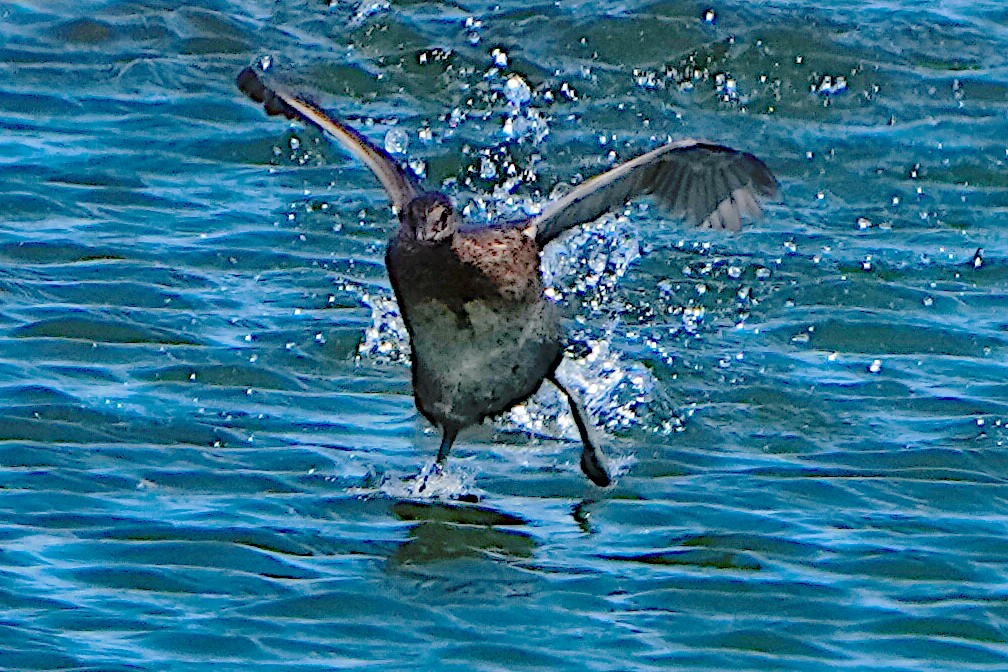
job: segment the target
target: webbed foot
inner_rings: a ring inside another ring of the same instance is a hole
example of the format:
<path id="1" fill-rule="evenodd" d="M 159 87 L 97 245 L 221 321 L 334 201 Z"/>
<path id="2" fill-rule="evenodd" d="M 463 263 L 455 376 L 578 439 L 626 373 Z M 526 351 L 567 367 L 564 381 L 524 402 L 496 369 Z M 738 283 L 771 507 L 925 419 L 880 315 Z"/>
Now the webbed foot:
<path id="1" fill-rule="evenodd" d="M 600 460 L 600 456 L 596 448 L 586 440 L 584 446 L 580 463 L 581 469 L 586 476 L 594 483 L 600 487 L 608 487 L 611 483 L 611 479 L 607 471 Z"/>
<path id="2" fill-rule="evenodd" d="M 602 463 L 601 454 L 591 439 L 579 405 L 573 396 L 559 381 L 553 374 L 547 378 L 566 396 L 577 428 L 583 444 L 583 449 L 580 464 L 582 471 L 592 482 L 601 487 L 608 487 L 611 483 L 611 479 L 606 469 Z"/>

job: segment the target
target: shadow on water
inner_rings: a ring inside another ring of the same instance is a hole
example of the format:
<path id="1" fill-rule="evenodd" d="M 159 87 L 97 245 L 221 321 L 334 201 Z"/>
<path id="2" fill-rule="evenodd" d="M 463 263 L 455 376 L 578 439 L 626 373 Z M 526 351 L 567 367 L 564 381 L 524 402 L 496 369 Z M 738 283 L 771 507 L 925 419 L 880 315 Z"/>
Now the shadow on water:
<path id="1" fill-rule="evenodd" d="M 531 535 L 515 528 L 526 525 L 528 521 L 513 515 L 499 512 L 490 508 L 471 505 L 435 502 L 425 503 L 400 501 L 393 505 L 392 512 L 400 520 L 418 523 L 409 532 L 408 539 L 390 555 L 392 565 L 407 566 L 467 558 L 489 557 L 505 559 L 527 559 L 532 557 L 536 544 Z"/>

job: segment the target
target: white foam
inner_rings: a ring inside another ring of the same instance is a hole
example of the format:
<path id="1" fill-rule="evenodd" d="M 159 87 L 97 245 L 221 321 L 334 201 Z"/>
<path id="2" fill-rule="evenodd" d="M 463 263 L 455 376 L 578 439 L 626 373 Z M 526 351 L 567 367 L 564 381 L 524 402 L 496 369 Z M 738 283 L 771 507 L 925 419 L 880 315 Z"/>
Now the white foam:
<path id="1" fill-rule="evenodd" d="M 472 474 L 458 466 L 457 460 L 440 467 L 432 461 L 424 465 L 420 473 L 410 476 L 398 476 L 386 475 L 378 485 L 371 489 L 359 489 L 356 493 L 367 496 L 381 495 L 394 499 L 447 500 L 456 499 L 476 493 L 471 485 Z"/>

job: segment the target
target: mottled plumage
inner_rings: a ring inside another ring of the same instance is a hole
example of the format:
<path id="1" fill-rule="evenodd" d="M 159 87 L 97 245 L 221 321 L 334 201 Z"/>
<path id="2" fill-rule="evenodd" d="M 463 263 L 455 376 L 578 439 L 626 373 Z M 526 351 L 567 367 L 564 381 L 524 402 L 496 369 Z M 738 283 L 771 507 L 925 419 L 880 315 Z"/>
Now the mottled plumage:
<path id="1" fill-rule="evenodd" d="M 541 248 L 567 229 L 593 220 L 640 195 L 652 194 L 669 212 L 697 226 L 738 230 L 743 219 L 761 217 L 760 198 L 775 195 L 778 184 L 766 166 L 757 157 L 722 146 L 690 140 L 667 144 L 582 183 L 529 220 L 486 227 L 463 227 L 447 195 L 425 191 L 394 159 L 355 130 L 328 116 L 307 98 L 274 81 L 259 69 L 245 68 L 237 78 L 238 87 L 269 112 L 304 121 L 320 128 L 368 166 L 382 182 L 401 224 L 390 240 L 385 263 L 410 338 L 414 394 L 419 411 L 443 431 L 437 463 L 444 462 L 459 431 L 524 401 L 549 379 L 567 398 L 583 443 L 581 469 L 596 485 L 607 486 L 611 479 L 591 438 L 578 402 L 554 376 L 562 355 L 563 336 L 556 307 L 544 297 L 539 265 Z"/>

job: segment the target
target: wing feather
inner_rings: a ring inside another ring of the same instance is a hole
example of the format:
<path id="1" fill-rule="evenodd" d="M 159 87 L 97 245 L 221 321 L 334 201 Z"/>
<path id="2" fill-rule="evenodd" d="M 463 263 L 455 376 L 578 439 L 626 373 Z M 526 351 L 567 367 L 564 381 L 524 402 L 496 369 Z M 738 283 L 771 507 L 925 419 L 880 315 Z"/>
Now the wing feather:
<path id="1" fill-rule="evenodd" d="M 696 226 L 735 229 L 740 228 L 742 219 L 758 218 L 763 213 L 758 201 L 776 196 L 778 187 L 776 179 L 764 163 L 753 155 L 719 145 L 692 140 L 685 140 L 667 144 L 588 180 L 577 186 L 561 198 L 547 205 L 541 213 L 530 221 L 538 244 L 543 246 L 569 228 L 595 219 L 622 206 L 635 197 L 651 193 L 671 213 Z"/>
<path id="2" fill-rule="evenodd" d="M 730 201 L 730 196 L 733 190 L 728 185 L 725 171 L 715 171 L 712 176 L 712 193 L 714 197 L 714 204 L 715 209 L 719 209 L 722 204 L 726 201 Z M 718 198 L 719 195 L 728 195 L 727 198 L 722 197 Z"/>
<path id="3" fill-rule="evenodd" d="M 662 202 L 666 204 L 667 210 L 674 212 L 682 212 L 687 207 L 686 202 L 689 194 L 688 190 L 683 188 L 688 180 L 688 170 L 681 166 L 678 166 L 673 163 L 668 170 L 674 171 L 675 179 L 670 181 L 668 185 L 661 191 L 657 193 Z"/>
<path id="4" fill-rule="evenodd" d="M 709 181 L 701 178 L 699 166 L 691 166 L 691 173 L 690 171 L 691 182 L 690 189 L 697 194 L 693 209 L 688 214 L 687 220 L 690 224 L 703 227 L 709 225 L 706 218 L 713 210 L 711 206 L 711 185 Z"/>
<path id="5" fill-rule="evenodd" d="M 656 183 L 656 187 L 654 191 L 660 202 L 668 208 L 674 207 L 674 201 L 677 191 L 678 185 L 683 179 L 684 172 L 680 167 L 673 164 L 669 166 L 663 175 L 657 175 L 655 179 Z"/>
<path id="6" fill-rule="evenodd" d="M 741 187 L 733 192 L 733 197 L 739 205 L 739 211 L 747 216 L 751 218 L 759 218 L 762 214 L 762 209 L 759 203 L 747 189 Z"/>
<path id="7" fill-rule="evenodd" d="M 741 229 L 741 214 L 738 205 L 732 195 L 727 200 L 723 200 L 719 208 L 725 228 L 732 231 L 736 231 Z"/>
<path id="8" fill-rule="evenodd" d="M 347 151 L 362 162 L 378 177 L 395 208 L 401 212 L 409 202 L 421 192 L 420 186 L 414 177 L 401 168 L 391 156 L 360 133 L 342 122 L 329 116 L 305 96 L 290 90 L 259 69 L 248 67 L 240 72 L 236 80 L 239 89 L 256 102 L 261 103 L 269 115 L 282 115 L 290 119 L 298 119 L 315 126 L 334 139 Z"/>

